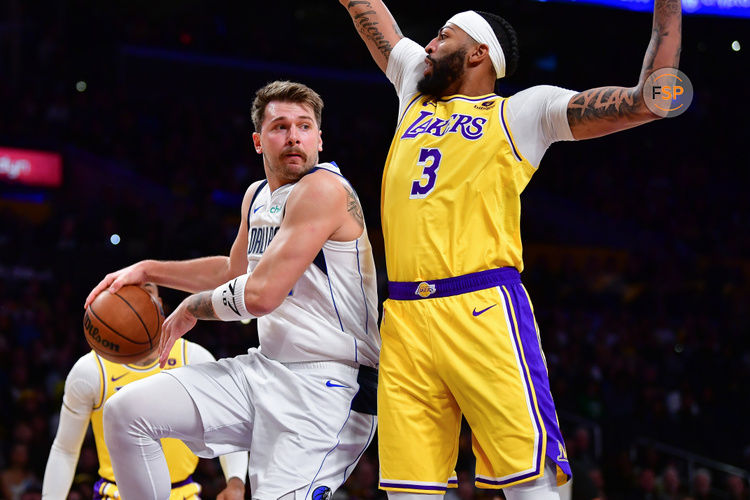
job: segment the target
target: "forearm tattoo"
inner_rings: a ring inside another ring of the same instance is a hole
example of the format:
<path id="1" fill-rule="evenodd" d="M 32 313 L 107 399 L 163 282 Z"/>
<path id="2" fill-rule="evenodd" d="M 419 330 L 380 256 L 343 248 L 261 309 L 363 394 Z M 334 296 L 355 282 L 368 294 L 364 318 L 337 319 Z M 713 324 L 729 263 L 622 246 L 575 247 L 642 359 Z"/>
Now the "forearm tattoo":
<path id="1" fill-rule="evenodd" d="M 636 115 L 641 98 L 638 89 L 619 87 L 601 87 L 582 92 L 576 95 L 569 104 L 567 110 L 568 120 L 571 126 L 594 118 L 598 119 L 617 118 Z"/>
<path id="2" fill-rule="evenodd" d="M 212 291 L 205 291 L 190 296 L 186 300 L 186 306 L 189 312 L 196 318 L 200 320 L 215 320 L 219 319 L 216 315 L 212 303 Z"/>
<path id="3" fill-rule="evenodd" d="M 379 22 L 372 20 L 377 13 L 373 10 L 370 2 L 366 0 L 353 0 L 347 4 L 347 10 L 351 10 L 355 7 L 360 6 L 370 10 L 351 14 L 357 29 L 363 38 L 372 41 L 383 56 L 388 59 L 393 48 L 388 40 L 385 39 L 385 36 L 378 26 Z M 395 31 L 399 32 L 397 26 Z"/>
<path id="4" fill-rule="evenodd" d="M 347 192 L 347 210 L 350 214 L 357 222 L 361 228 L 364 228 L 364 221 L 363 214 L 360 203 L 355 193 L 350 188 L 345 188 Z"/>
<path id="5" fill-rule="evenodd" d="M 644 58 L 639 84 L 636 88 L 614 87 L 601 87 L 578 93 L 570 102 L 567 111 L 568 121 L 572 127 L 590 120 L 600 119 L 612 120 L 635 117 L 643 113 L 645 105 L 641 93 L 641 88 L 647 76 L 657 69 L 670 66 L 676 68 L 679 62 L 681 27 L 681 0 L 655 0 L 653 29 L 650 42 Z"/>

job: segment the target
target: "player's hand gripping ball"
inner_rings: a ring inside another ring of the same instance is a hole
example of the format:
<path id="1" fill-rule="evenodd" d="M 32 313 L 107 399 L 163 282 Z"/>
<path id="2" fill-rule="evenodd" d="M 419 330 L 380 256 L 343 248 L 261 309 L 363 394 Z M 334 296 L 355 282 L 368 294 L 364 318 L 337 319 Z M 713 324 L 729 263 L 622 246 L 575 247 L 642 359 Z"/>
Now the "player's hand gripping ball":
<path id="1" fill-rule="evenodd" d="M 85 338 L 92 349 L 102 357 L 115 363 L 128 364 L 140 360 L 158 348 L 163 321 L 160 305 L 145 289 L 134 285 L 126 285 L 113 294 L 106 290 L 100 293 L 85 311 L 83 322 Z"/>

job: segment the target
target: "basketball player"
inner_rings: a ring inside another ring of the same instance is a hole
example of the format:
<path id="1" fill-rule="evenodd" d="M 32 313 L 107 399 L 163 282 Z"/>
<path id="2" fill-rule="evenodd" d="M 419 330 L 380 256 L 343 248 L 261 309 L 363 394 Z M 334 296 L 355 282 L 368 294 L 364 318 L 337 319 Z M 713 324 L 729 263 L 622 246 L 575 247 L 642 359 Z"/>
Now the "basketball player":
<path id="1" fill-rule="evenodd" d="M 230 321 L 258 318 L 260 347 L 238 357 L 168 371 L 125 388 L 108 402 L 105 408 L 105 436 L 121 492 L 126 499 L 165 499 L 169 486 L 167 467 L 156 440 L 165 437 L 179 437 L 199 456 L 209 457 L 240 450 L 249 450 L 251 491 L 254 499 L 325 500 L 345 481 L 371 440 L 376 429 L 375 396 L 380 338 L 378 330 L 375 266 L 359 200 L 335 164 L 317 161 L 322 145 L 320 126 L 323 101 L 313 90 L 301 84 L 275 81 L 258 90 L 253 105 L 254 147 L 263 158 L 266 179 L 249 186 L 243 199 L 239 231 L 228 257 L 217 256 L 178 262 L 143 261 L 107 276 L 87 298 L 86 307 L 102 289 L 147 281 L 192 292 L 164 322 L 160 362 L 166 363 L 173 344 L 200 319 Z"/>
<path id="2" fill-rule="evenodd" d="M 57 434 L 52 446 L 45 471 L 42 494 L 43 498 L 51 500 L 67 498 L 73 479 L 81 447 L 90 420 L 92 426 L 99 462 L 99 480 L 94 484 L 93 499 L 114 499 L 120 497 L 108 450 L 104 442 L 102 418 L 104 403 L 124 386 L 137 380 L 159 373 L 161 369 L 158 365 L 158 351 L 147 354 L 144 358 L 132 364 L 118 364 L 103 359 L 92 350 L 77 361 L 66 378 L 65 389 Z M 180 440 L 167 438 L 162 443 L 167 461 L 171 486 L 170 500 L 198 499 L 202 487 L 191 478 L 199 460 Z M 165 369 L 171 369 L 186 365 L 215 360 L 208 350 L 199 345 L 182 339 L 170 351 Z M 244 481 L 248 461 L 246 452 L 239 452 L 220 457 L 220 461 L 226 477 Z M 161 304 L 157 287 L 150 282 L 142 286 Z"/>
<path id="3" fill-rule="evenodd" d="M 677 67 L 681 40 L 681 0 L 655 0 L 653 34 L 636 88 L 602 87 L 579 93 L 551 86 L 535 86 L 507 98 L 494 94 L 495 81 L 514 72 L 518 58 L 516 35 L 510 25 L 497 15 L 467 11 L 452 16 L 425 48 L 402 35 L 392 15 L 381 0 L 341 0 L 375 61 L 395 86 L 400 102 L 397 130 L 388 155 L 383 176 L 382 217 L 389 286 L 381 329 L 383 340 L 379 386 L 381 486 L 396 500 L 426 493 L 442 495 L 452 482 L 462 412 L 472 428 L 477 487 L 503 489 L 507 499 L 558 499 L 557 485 L 566 482 L 570 469 L 558 423 L 530 299 L 521 282 L 520 196 L 551 142 L 598 137 L 657 119 L 647 108 L 640 92 L 645 80 L 656 68 Z"/>

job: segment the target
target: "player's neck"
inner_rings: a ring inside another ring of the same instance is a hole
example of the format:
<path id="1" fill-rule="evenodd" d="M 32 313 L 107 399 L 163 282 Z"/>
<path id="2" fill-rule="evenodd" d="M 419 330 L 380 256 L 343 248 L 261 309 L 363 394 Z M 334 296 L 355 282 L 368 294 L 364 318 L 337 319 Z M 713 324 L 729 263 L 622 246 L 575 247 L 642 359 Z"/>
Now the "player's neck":
<path id="1" fill-rule="evenodd" d="M 460 80 L 446 90 L 444 97 L 451 95 L 463 95 L 471 97 L 476 96 L 481 96 L 493 93 L 494 89 L 495 80 L 485 74 L 481 74 L 477 71 L 468 70 Z"/>
<path id="2" fill-rule="evenodd" d="M 150 355 L 146 358 L 142 360 L 132 363 L 132 365 L 140 367 L 143 367 L 148 366 L 152 364 L 157 360 L 158 356 L 158 349 L 154 354 Z"/>
<path id="3" fill-rule="evenodd" d="M 480 96 L 490 94 L 494 92 L 494 82 L 490 83 L 483 81 L 468 81 L 461 85 L 457 93 L 457 94 L 469 96 Z"/>

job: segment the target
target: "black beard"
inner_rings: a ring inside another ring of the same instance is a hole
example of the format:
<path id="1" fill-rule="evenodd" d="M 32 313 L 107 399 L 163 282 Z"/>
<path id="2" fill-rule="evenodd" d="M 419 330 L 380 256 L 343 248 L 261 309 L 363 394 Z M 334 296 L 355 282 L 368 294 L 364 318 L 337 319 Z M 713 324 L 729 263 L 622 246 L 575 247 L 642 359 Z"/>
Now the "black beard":
<path id="1" fill-rule="evenodd" d="M 464 74 L 464 62 L 466 54 L 466 49 L 458 49 L 453 53 L 443 57 L 442 59 L 436 60 L 428 56 L 432 64 L 432 72 L 418 81 L 417 90 L 421 93 L 436 97 L 442 97 L 450 86 Z"/>

